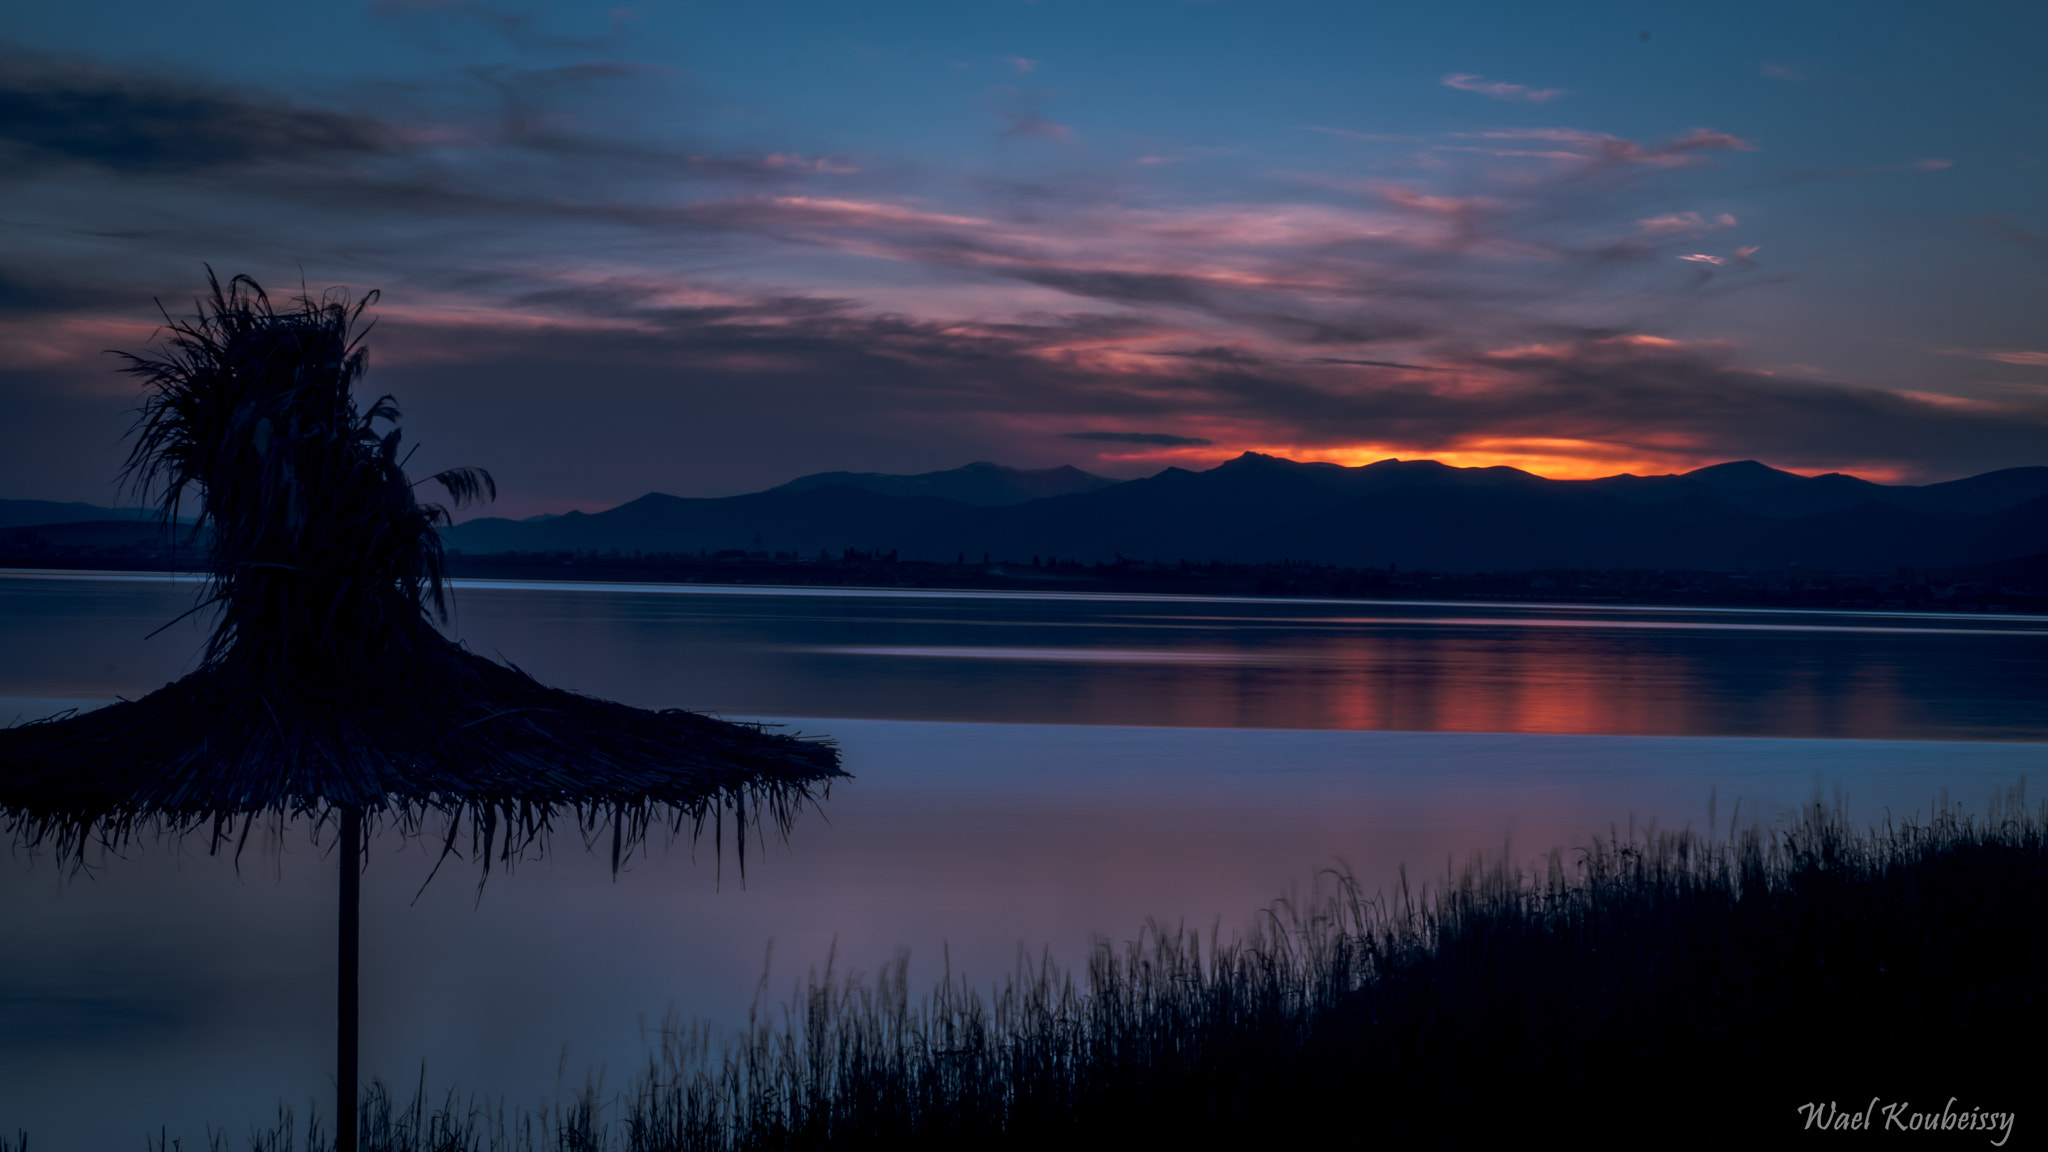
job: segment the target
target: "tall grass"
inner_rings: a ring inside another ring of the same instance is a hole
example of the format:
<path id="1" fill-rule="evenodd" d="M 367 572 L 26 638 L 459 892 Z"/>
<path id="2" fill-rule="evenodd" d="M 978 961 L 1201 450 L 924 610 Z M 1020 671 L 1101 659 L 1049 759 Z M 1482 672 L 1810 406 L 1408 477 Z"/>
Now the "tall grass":
<path id="1" fill-rule="evenodd" d="M 665 1027 L 645 1069 L 623 1093 L 588 1089 L 549 1112 L 509 1112 L 454 1099 L 401 1107 L 381 1083 L 365 1102 L 365 1147 L 379 1152 L 610 1149 L 648 1152 L 834 1148 L 1057 1147 L 1057 1140 L 1195 1147 L 1313 1141 L 1317 1147 L 1496 1144 L 1504 1137 L 1557 1133 L 1682 1145 L 1749 1142 L 1800 1129 L 1799 1104 L 1831 1100 L 1857 1110 L 1871 1097 L 2009 1110 L 2037 1098 L 2032 1065 L 2004 1054 L 2038 1045 L 2048 970 L 2048 804 L 2030 814 L 2016 789 L 1975 820 L 1944 801 L 1930 819 L 1854 831 L 1837 807 L 1815 802 L 1783 826 L 1717 837 L 1688 830 L 1621 833 L 1527 869 L 1505 859 L 1472 863 L 1432 888 L 1367 895 L 1350 875 L 1329 873 L 1309 899 L 1277 902 L 1250 931 L 1230 941 L 1155 925 L 1121 947 L 1100 940 L 1082 971 L 1026 960 L 986 993 L 950 976 L 913 997 L 903 958 L 868 980 L 815 970 L 800 998 L 726 1038 L 701 1023 Z M 324 1130 L 286 1117 L 248 1142 L 261 1152 L 326 1149 Z"/>

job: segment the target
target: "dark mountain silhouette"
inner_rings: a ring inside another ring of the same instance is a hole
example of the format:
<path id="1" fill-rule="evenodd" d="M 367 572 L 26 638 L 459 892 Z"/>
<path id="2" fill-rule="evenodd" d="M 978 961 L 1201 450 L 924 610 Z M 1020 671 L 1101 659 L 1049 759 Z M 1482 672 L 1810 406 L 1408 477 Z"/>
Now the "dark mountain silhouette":
<path id="1" fill-rule="evenodd" d="M 1763 516 L 1695 496 L 1654 504 L 1632 503 L 1598 492 L 1521 491 L 1489 494 L 1440 489 L 1378 494 L 1345 504 L 1328 513 L 1248 535 L 1236 544 L 1239 554 L 1265 556 L 1284 553 L 1352 567 L 1387 565 L 1456 572 L 1555 568 L 1746 569 L 1802 568 L 1871 571 L 1907 566 L 1978 564 L 2038 550 L 2048 541 L 2048 496 L 1980 518 L 1942 517 L 1875 501 L 1794 517 Z"/>
<path id="2" fill-rule="evenodd" d="M 0 500 L 0 529 L 23 526 L 94 521 L 132 520 L 154 515 L 151 510 L 138 508 L 112 508 L 77 502 L 58 502 L 35 500 Z"/>
<path id="3" fill-rule="evenodd" d="M 18 546 L 31 544 L 60 548 L 138 548 L 152 550 L 176 549 L 204 552 L 204 538 L 193 539 L 189 525 L 165 526 L 154 520 L 105 519 L 0 528 L 0 542 Z"/>
<path id="4" fill-rule="evenodd" d="M 783 488 L 728 498 L 691 499 L 653 493 L 607 511 L 593 514 L 573 512 L 542 522 L 477 519 L 443 532 L 450 547 L 473 553 L 517 551 L 591 551 L 696 552 L 700 550 L 799 551 L 887 548 L 880 542 L 924 532 L 973 510 L 969 504 L 926 496 L 906 497 L 887 495 L 847 485 L 835 485 L 803 491 Z"/>
<path id="5" fill-rule="evenodd" d="M 1292 559 L 1357 566 L 1397 565 L 1447 571 L 1515 570 L 1556 567 L 1710 568 L 1798 566 L 1866 569 L 1979 563 L 2042 550 L 2048 543 L 2038 502 L 2048 497 L 2048 468 L 2017 469 L 1924 488 L 1881 485 L 1842 475 L 1807 478 L 1746 461 L 1679 476 L 1553 481 L 1511 468 L 1458 469 L 1430 461 L 1388 461 L 1353 469 L 1248 454 L 1203 473 L 1176 469 L 1100 492 L 978 512 L 946 525 L 939 536 L 906 535 L 905 554 L 977 553 L 1113 558 L 1261 561 Z"/>
<path id="6" fill-rule="evenodd" d="M 1116 483 L 1072 469 L 1026 471 L 983 465 L 918 476 L 827 473 L 742 497 L 692 500 L 654 493 L 604 512 L 522 521 L 480 518 L 446 531 L 449 546 L 473 554 L 512 552 L 783 552 L 898 551 L 903 559 L 1029 561 L 1034 556 L 1084 560 L 1310 561 L 1356 567 L 1398 566 L 1447 572 L 1514 571 L 1549 568 L 1929 570 L 1998 564 L 2048 552 L 2048 467 L 2015 468 L 1927 486 L 1887 485 L 1841 474 L 1807 477 L 1742 460 L 1675 475 L 1557 481 L 1507 467 L 1458 468 L 1431 461 L 1386 461 L 1355 468 L 1247 454 L 1206 471 L 1171 468 L 1145 479 Z M 122 525 L 73 526 L 66 533 L 128 532 Z M 1068 491 L 1023 500 L 1031 484 Z"/>
<path id="7" fill-rule="evenodd" d="M 1089 492 L 1116 485 L 1121 481 L 1093 475 L 1070 466 L 1025 471 L 987 462 L 976 462 L 956 469 L 904 476 L 873 473 L 829 472 L 804 476 L 769 491 L 803 492 L 842 484 L 883 495 L 905 497 L 933 497 L 978 506 L 1011 505 L 1048 497 Z"/>
<path id="8" fill-rule="evenodd" d="M 1280 524 L 1304 521 L 1329 513 L 1364 494 L 1400 490 L 1508 490 L 1552 482 L 1512 468 L 1458 469 L 1432 461 L 1387 461 L 1357 469 L 1323 463 L 1305 464 L 1251 453 L 1201 473 L 1177 468 L 1094 493 L 1052 498 L 1007 508 L 985 510 L 946 526 L 944 536 L 912 537 L 904 547 L 906 554 L 944 554 L 948 540 L 953 551 L 1016 557 L 1050 555 L 1089 560 L 1114 558 L 1216 560 L 1315 559 L 1303 550 L 1250 539 Z"/>

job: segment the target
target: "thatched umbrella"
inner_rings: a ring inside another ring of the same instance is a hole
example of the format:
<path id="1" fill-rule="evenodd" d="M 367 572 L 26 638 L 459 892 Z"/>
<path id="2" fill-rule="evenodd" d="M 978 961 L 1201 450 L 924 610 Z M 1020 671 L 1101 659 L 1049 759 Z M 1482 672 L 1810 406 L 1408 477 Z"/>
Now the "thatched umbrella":
<path id="1" fill-rule="evenodd" d="M 0 821 L 19 838 L 77 859 L 94 843 L 115 846 L 140 830 L 208 831 L 214 847 L 240 842 L 270 813 L 339 823 L 341 888 L 337 1127 L 342 1150 L 356 1143 L 357 906 L 365 820 L 417 832 L 431 813 L 445 818 L 444 860 L 466 829 L 470 853 L 487 869 L 541 844 L 554 825 L 572 822 L 588 842 L 608 838 L 614 867 L 655 827 L 694 834 L 731 816 L 741 834 L 765 818 L 779 829 L 840 770 L 833 746 L 678 710 L 649 711 L 548 687 L 446 640 L 433 624 L 446 616 L 440 506 L 417 501 L 399 455 L 398 410 L 388 395 L 360 410 L 351 390 L 366 368 L 359 321 L 374 292 L 355 305 L 338 296 L 275 307 L 254 281 L 238 276 L 224 288 L 209 270 L 210 294 L 191 321 L 170 321 L 159 357 L 127 357 L 147 386 L 128 476 L 158 495 L 166 519 L 196 495 L 199 528 L 211 529 L 209 605 L 218 617 L 199 670 L 149 695 L 79 715 L 0 729 Z M 488 473 L 463 468 L 433 476 L 458 504 L 496 491 Z"/>

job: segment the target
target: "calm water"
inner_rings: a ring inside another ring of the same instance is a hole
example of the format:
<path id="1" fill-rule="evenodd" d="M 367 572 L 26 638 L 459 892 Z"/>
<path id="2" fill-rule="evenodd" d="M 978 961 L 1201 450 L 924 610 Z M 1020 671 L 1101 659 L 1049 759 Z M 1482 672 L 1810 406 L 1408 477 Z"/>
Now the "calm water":
<path id="1" fill-rule="evenodd" d="M 1971 806 L 2048 764 L 2048 619 L 1620 610 L 1561 607 L 1048 597 L 475 584 L 460 591 L 459 636 L 552 682 L 641 704 L 716 709 L 837 736 L 854 774 L 782 844 L 751 856 L 745 881 L 686 844 L 650 853 L 617 880 L 573 839 L 484 887 L 447 872 L 419 893 L 429 863 L 419 847 L 377 841 L 364 891 L 365 1074 L 470 1088 L 537 1103 L 601 1066 L 620 1085 L 647 1051 L 642 1030 L 670 1011 L 737 1023 L 763 983 L 772 1006 L 815 964 L 868 972 L 907 948 L 914 981 L 936 978 L 942 958 L 983 982 L 1012 966 L 1020 949 L 1078 961 L 1093 937 L 1130 938 L 1149 918 L 1232 931 L 1268 902 L 1341 861 L 1376 888 L 1402 864 L 1427 877 L 1474 852 L 1531 856 L 1631 820 L 1703 824 L 1709 800 L 1764 816 L 1839 787 L 1858 817 L 1922 810 L 1943 789 Z M 186 845 L 148 845 L 79 879 L 17 854 L 0 873 L 0 1129 L 28 1128 L 38 1149 L 142 1147 L 142 1132 L 232 1130 L 331 1090 L 333 866 L 300 828 L 236 866 Z M 201 634 L 192 620 L 144 638 L 193 603 L 193 584 L 120 578 L 0 575 L 0 721 L 144 693 L 184 671 Z"/>
<path id="2" fill-rule="evenodd" d="M 544 680 L 647 706 L 684 706 L 746 715 L 1013 723 L 1472 732 L 2040 741 L 2048 738 L 2048 618 L 1501 605 L 1049 596 L 475 582 L 461 587 L 455 631 L 476 650 L 510 659 Z M 108 575 L 83 580 L 0 576 L 0 717 L 39 712 L 50 697 L 93 702 L 147 692 L 186 671 L 202 632 L 195 619 L 143 638 L 193 605 L 193 584 Z"/>

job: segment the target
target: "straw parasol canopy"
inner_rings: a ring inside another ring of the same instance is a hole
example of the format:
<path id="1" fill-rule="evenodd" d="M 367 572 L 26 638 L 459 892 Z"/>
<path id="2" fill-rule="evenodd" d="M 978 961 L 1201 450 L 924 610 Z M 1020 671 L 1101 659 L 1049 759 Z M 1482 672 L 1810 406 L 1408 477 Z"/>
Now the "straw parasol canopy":
<path id="1" fill-rule="evenodd" d="M 129 357 L 126 369 L 147 385 L 127 475 L 156 498 L 167 522 L 195 497 L 200 511 L 192 535 L 210 530 L 207 607 L 217 619 L 198 670 L 142 699 L 0 730 L 0 829 L 77 860 L 95 843 L 114 847 L 139 831 L 209 832 L 214 847 L 242 843 L 259 820 L 278 813 L 340 823 L 342 891 L 338 1134 L 353 1147 L 355 907 L 364 820 L 416 832 L 433 813 L 446 818 L 444 853 L 458 853 L 460 832 L 485 868 L 542 845 L 556 824 L 573 824 L 589 842 L 608 841 L 614 867 L 655 827 L 694 834 L 731 816 L 741 836 L 764 820 L 781 830 L 841 772 L 833 744 L 678 710 L 649 711 L 546 686 L 449 641 L 434 625 L 446 620 L 445 558 L 436 528 L 450 522 L 446 508 L 417 500 L 400 451 L 399 410 L 388 395 L 361 409 L 353 393 L 366 368 L 363 312 L 378 296 L 301 298 L 279 308 L 245 275 L 223 284 L 208 269 L 209 293 L 190 320 L 169 319 L 156 355 Z M 489 474 L 465 467 L 431 476 L 458 505 L 496 492 Z"/>

